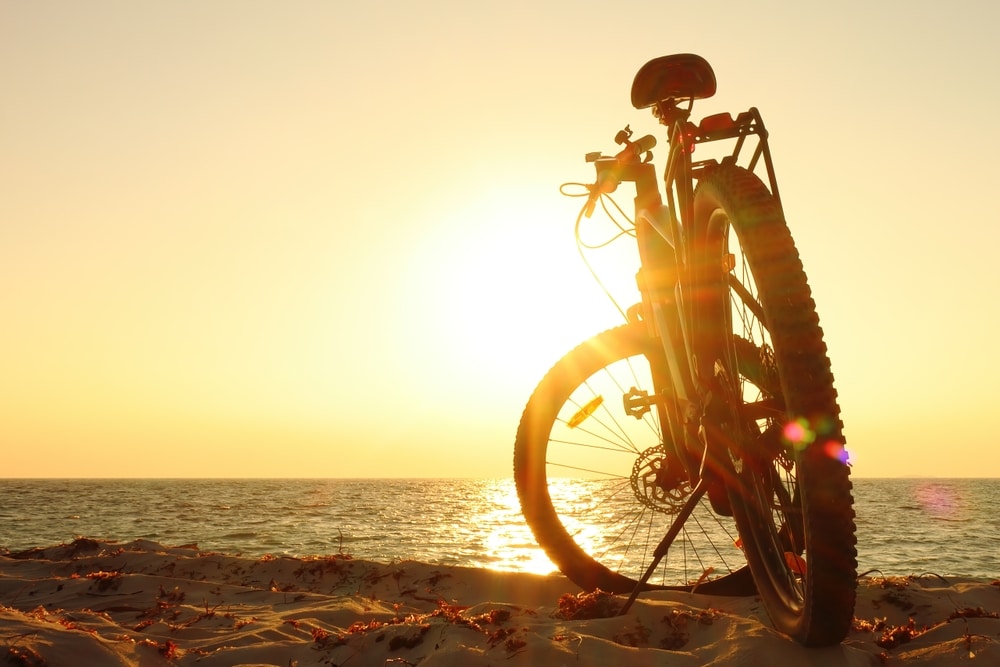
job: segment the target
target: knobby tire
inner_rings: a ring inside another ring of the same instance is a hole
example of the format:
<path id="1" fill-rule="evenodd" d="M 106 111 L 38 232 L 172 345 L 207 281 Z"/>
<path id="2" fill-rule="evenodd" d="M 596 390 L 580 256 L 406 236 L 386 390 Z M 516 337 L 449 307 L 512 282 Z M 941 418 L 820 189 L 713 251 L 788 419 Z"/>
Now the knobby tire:
<path id="1" fill-rule="evenodd" d="M 731 505 L 749 565 L 761 597 L 775 627 L 808 647 L 840 643 L 848 632 L 853 614 L 856 590 L 856 542 L 852 494 L 836 391 L 822 332 L 803 268 L 779 205 L 759 178 L 740 167 L 722 166 L 702 179 L 695 190 L 694 208 L 696 312 L 700 326 L 697 345 L 700 378 L 713 378 L 714 438 L 727 455 L 718 457 L 718 474 L 727 478 Z"/>

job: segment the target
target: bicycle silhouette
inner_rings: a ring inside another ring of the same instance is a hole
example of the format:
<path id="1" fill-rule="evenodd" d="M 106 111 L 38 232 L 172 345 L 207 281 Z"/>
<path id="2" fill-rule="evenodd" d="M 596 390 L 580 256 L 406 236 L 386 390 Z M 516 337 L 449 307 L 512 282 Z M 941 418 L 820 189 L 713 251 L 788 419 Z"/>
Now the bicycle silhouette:
<path id="1" fill-rule="evenodd" d="M 636 109 L 648 108 L 667 129 L 668 147 L 662 196 L 650 152 L 657 140 L 649 135 L 634 139 L 628 126 L 616 135 L 617 155 L 588 154 L 597 172 L 576 227 L 601 204 L 624 182 L 635 185 L 634 217 L 622 231 L 638 245 L 640 302 L 623 312 L 627 323 L 596 335 L 569 352 L 546 374 L 526 404 L 515 441 L 514 474 L 522 511 L 540 545 L 565 574 L 583 588 L 630 594 L 624 613 L 643 590 L 662 587 L 721 594 L 759 594 L 775 627 L 806 646 L 828 646 L 844 639 L 853 615 L 857 569 L 853 499 L 831 366 L 806 276 L 784 217 L 764 126 L 758 110 L 710 115 L 695 123 L 690 119 L 694 101 L 714 96 L 717 81 L 709 63 L 695 54 L 677 54 L 650 60 L 635 75 L 630 98 Z M 707 144 L 723 148 L 722 157 L 694 161 L 695 149 Z"/>

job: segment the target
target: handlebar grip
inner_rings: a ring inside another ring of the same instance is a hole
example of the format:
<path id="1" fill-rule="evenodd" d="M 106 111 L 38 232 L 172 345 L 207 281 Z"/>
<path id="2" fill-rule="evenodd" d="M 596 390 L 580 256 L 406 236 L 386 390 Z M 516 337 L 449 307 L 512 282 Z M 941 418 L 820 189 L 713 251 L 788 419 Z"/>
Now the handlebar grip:
<path id="1" fill-rule="evenodd" d="M 657 141 L 655 135 L 646 135 L 633 142 L 637 155 L 650 150 L 656 146 Z"/>
<path id="2" fill-rule="evenodd" d="M 641 161 L 641 156 L 656 146 L 656 138 L 652 135 L 646 135 L 633 142 L 625 140 L 626 147 L 613 157 L 604 157 L 599 154 L 587 154 L 587 161 L 594 163 L 597 174 L 597 178 L 593 186 L 589 186 L 589 191 L 588 201 L 584 208 L 584 216 L 590 218 L 601 195 L 614 192 L 622 180 L 636 181 L 640 172 L 636 169 L 653 166 Z"/>
<path id="3" fill-rule="evenodd" d="M 656 146 L 656 138 L 652 135 L 646 135 L 633 142 L 631 142 L 620 152 L 615 157 L 620 163 L 625 164 L 637 160 L 642 154 L 647 152 Z"/>

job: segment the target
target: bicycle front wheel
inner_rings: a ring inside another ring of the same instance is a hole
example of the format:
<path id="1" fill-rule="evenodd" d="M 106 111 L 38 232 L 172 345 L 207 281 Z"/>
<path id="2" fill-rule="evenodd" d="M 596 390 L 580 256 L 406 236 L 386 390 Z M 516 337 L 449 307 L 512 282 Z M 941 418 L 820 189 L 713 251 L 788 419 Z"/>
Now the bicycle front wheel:
<path id="1" fill-rule="evenodd" d="M 760 595 L 776 628 L 809 647 L 839 643 L 848 631 L 853 614 L 856 585 L 856 542 L 851 487 L 833 378 L 815 307 L 802 265 L 778 204 L 759 178 L 742 168 L 723 166 L 701 180 L 694 197 L 695 251 L 700 377 L 713 379 L 713 402 L 708 409 L 718 450 L 725 452 L 723 461 L 734 517 Z"/>
<path id="2" fill-rule="evenodd" d="M 656 396 L 650 365 L 662 368 L 663 352 L 658 343 L 648 337 L 644 326 L 625 325 L 597 335 L 568 353 L 549 371 L 530 398 L 521 419 L 515 443 L 514 476 L 524 516 L 540 545 L 561 571 L 585 590 L 599 589 L 618 593 L 631 592 L 653 558 L 653 552 L 692 491 L 691 484 L 676 466 L 667 474 L 668 451 L 657 408 L 638 414 L 626 414 L 625 396 Z M 754 591 L 732 518 L 716 515 L 706 498 L 684 522 L 683 529 L 649 581 L 648 588 L 674 588 L 726 595 L 744 595 Z"/>

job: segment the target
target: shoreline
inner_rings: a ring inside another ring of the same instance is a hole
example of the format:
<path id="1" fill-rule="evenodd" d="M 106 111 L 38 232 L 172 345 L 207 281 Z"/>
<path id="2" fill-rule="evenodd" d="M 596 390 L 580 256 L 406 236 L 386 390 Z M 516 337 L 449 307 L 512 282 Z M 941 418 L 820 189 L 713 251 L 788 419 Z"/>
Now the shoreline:
<path id="1" fill-rule="evenodd" d="M 0 554 L 0 656 L 15 665 L 202 665 L 206 666 L 334 664 L 361 667 L 392 665 L 597 665 L 620 664 L 734 665 L 738 664 L 873 665 L 903 661 L 915 664 L 1000 664 L 1000 580 L 986 578 L 936 577 L 864 577 L 859 582 L 854 627 L 841 645 L 825 649 L 805 649 L 773 630 L 757 597 L 729 598 L 669 591 L 644 593 L 626 616 L 609 615 L 625 597 L 583 593 L 562 575 L 537 575 L 407 561 L 376 563 L 341 554 L 322 557 L 242 557 L 198 550 L 196 545 L 170 547 L 143 539 L 126 543 L 80 538 L 68 544 Z"/>

